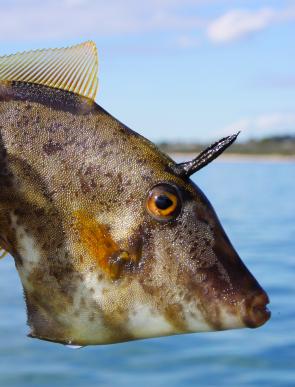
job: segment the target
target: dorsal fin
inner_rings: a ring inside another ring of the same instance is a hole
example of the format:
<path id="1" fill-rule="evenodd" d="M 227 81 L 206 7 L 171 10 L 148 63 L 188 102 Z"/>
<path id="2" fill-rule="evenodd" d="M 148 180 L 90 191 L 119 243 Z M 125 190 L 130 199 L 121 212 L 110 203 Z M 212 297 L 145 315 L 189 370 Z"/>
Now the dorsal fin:
<path id="1" fill-rule="evenodd" d="M 88 98 L 94 101 L 98 86 L 98 80 L 97 76 L 98 68 L 98 60 L 97 51 L 95 43 L 90 40 L 81 44 L 66 48 L 38 50 L 14 54 L 8 56 L 0 57 L 0 80 L 9 81 L 18 81 L 43 85 L 75 93 Z"/>

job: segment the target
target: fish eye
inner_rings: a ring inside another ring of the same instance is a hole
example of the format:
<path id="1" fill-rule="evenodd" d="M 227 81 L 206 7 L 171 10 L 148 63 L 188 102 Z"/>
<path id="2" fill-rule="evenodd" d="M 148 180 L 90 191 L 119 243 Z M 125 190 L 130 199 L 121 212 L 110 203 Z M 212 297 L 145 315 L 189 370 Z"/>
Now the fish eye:
<path id="1" fill-rule="evenodd" d="M 181 201 L 179 193 L 177 189 L 173 185 L 167 184 L 162 183 L 155 186 L 149 192 L 146 204 L 147 209 L 150 215 L 156 219 L 161 221 L 170 220 L 174 218 L 179 214 L 181 207 Z"/>

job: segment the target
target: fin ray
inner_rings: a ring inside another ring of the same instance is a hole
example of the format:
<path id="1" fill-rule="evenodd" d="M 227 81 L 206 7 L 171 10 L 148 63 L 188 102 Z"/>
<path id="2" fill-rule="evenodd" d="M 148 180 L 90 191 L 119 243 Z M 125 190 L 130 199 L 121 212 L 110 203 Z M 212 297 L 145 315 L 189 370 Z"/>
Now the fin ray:
<path id="1" fill-rule="evenodd" d="M 98 68 L 98 62 L 97 51 L 95 43 L 90 40 L 81 44 L 66 48 L 40 50 L 25 52 L 7 56 L 0 57 L 0 80 L 7 81 L 16 81 L 39 84 L 75 93 L 84 97 L 94 100 L 97 92 L 98 84 L 97 74 Z"/>

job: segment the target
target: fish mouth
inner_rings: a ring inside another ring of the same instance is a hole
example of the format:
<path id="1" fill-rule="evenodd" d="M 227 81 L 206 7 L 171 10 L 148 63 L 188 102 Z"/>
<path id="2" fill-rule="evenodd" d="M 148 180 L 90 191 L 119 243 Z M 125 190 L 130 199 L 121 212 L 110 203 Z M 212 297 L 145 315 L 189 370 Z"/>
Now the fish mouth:
<path id="1" fill-rule="evenodd" d="M 245 314 L 243 320 L 246 326 L 250 328 L 256 328 L 261 326 L 267 322 L 271 318 L 271 313 L 267 306 L 269 303 L 269 299 L 266 293 L 262 291 L 262 293 L 252 296 L 249 300 L 246 301 L 245 308 Z"/>

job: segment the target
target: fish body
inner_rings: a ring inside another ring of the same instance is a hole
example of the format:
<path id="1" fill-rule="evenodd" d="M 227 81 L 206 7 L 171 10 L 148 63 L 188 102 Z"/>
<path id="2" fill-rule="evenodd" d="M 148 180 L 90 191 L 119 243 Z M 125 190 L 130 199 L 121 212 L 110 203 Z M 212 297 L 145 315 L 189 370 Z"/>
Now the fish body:
<path id="1" fill-rule="evenodd" d="M 210 203 L 200 189 L 190 180 L 189 175 L 212 159 L 212 154 L 220 152 L 216 146 L 203 153 L 189 164 L 177 164 L 150 142 L 124 125 L 94 102 L 97 81 L 95 72 L 97 61 L 95 47 L 89 42 L 73 48 L 87 51 L 88 63 L 82 62 L 76 73 L 64 66 L 63 78 L 47 81 L 44 63 L 55 68 L 69 55 L 65 49 L 52 59 L 43 56 L 42 78 L 36 69 L 32 78 L 32 69 L 23 58 L 16 65 L 12 57 L 1 66 L 0 57 L 0 246 L 13 256 L 24 290 L 31 337 L 67 344 L 84 345 L 113 343 L 137 339 L 184 333 L 261 326 L 269 317 L 267 295 L 244 265 L 228 239 Z M 65 80 L 71 72 L 76 75 L 70 83 Z M 31 62 L 40 60 L 30 53 Z"/>

